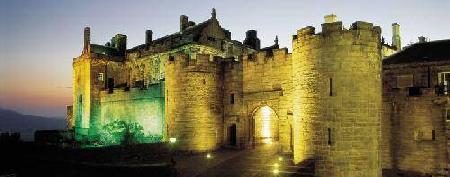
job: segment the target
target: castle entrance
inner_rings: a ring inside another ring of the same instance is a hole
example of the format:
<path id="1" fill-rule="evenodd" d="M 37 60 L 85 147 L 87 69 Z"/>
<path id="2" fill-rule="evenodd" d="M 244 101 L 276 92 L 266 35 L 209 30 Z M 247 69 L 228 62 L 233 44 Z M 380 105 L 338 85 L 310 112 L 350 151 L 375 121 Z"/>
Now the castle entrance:
<path id="1" fill-rule="evenodd" d="M 274 142 L 279 140 L 278 116 L 276 113 L 271 107 L 267 106 L 263 106 L 256 109 L 253 114 L 253 125 L 252 129 L 253 135 L 253 143 L 258 144 L 270 144 Z"/>

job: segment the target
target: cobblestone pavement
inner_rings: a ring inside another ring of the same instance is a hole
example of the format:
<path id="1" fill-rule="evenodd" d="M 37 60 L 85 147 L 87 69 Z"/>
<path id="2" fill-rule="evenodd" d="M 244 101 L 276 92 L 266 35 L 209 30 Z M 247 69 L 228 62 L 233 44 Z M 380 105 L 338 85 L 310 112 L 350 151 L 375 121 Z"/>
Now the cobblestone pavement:
<path id="1" fill-rule="evenodd" d="M 278 152 L 278 144 L 267 144 L 258 146 L 254 149 L 242 150 L 221 150 L 210 154 L 210 158 L 207 158 L 207 154 L 192 156 L 181 156 L 176 158 L 177 163 L 176 167 L 178 171 L 178 176 L 189 177 L 255 177 L 292 176 L 297 171 L 297 167 L 292 165 L 290 156 L 280 155 Z"/>

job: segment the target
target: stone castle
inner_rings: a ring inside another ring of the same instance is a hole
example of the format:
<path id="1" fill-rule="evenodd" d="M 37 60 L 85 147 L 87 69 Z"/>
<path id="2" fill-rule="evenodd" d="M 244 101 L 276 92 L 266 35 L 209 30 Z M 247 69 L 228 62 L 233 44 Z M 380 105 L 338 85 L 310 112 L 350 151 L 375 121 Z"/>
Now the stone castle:
<path id="1" fill-rule="evenodd" d="M 256 30 L 248 30 L 244 42 L 232 40 L 230 31 L 220 26 L 213 8 L 210 19 L 198 24 L 189 20 L 187 16 L 181 15 L 179 32 L 154 40 L 152 30 L 147 30 L 144 44 L 128 49 L 126 35 L 118 34 L 104 45 L 91 44 L 89 27 L 84 29 L 84 47 L 81 55 L 73 60 L 73 105 L 68 107 L 68 126 L 75 131 L 77 142 L 95 142 L 102 138 L 104 126 L 116 121 L 132 122 L 139 127 L 143 134 L 142 142 L 153 140 L 162 141 L 176 140 L 177 150 L 202 152 L 214 150 L 220 147 L 247 148 L 262 143 L 278 142 L 281 152 L 292 153 L 296 164 L 314 160 L 316 176 L 381 176 L 394 168 L 399 175 L 410 172 L 421 174 L 446 174 L 448 157 L 446 120 L 447 116 L 447 86 L 443 87 L 442 95 L 435 93 L 435 86 L 446 81 L 447 75 L 442 75 L 442 69 L 450 69 L 450 60 L 438 60 L 431 64 L 407 65 L 415 60 L 400 59 L 416 57 L 406 54 L 411 47 L 401 51 L 399 24 L 393 23 L 393 45 L 386 44 L 381 36 L 381 28 L 358 20 L 347 29 L 332 15 L 326 16 L 320 33 L 310 26 L 298 30 L 292 38 L 292 54 L 285 48 L 280 48 L 276 37 L 273 46 L 262 48 Z M 428 79 L 426 87 L 417 86 L 424 78 Z M 430 63 L 419 59 L 419 63 Z M 428 77 L 420 74 L 424 74 L 424 66 Z M 445 66 L 438 62 L 447 62 Z M 438 80 L 437 76 L 446 78 Z M 425 97 L 421 94 L 431 94 Z"/>

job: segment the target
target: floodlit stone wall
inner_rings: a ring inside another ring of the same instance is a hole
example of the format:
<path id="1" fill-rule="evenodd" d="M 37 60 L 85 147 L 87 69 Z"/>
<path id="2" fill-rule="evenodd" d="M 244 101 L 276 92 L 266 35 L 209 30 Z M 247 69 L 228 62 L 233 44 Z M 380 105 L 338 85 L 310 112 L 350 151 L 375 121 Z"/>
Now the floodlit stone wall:
<path id="1" fill-rule="evenodd" d="M 85 54 L 73 60 L 73 67 L 73 117 L 75 120 L 76 135 L 76 139 L 79 140 L 84 136 L 88 136 L 88 133 L 90 113 L 91 80 L 91 76 L 90 69 L 91 62 Z"/>
<path id="2" fill-rule="evenodd" d="M 247 120 L 243 122 L 247 128 L 248 132 L 244 132 L 247 138 L 247 141 L 252 142 L 256 132 L 257 118 L 255 121 L 255 113 L 260 107 L 268 106 L 273 109 L 276 115 L 277 132 L 272 133 L 276 133 L 283 152 L 291 152 L 291 135 L 290 126 L 292 111 L 292 65 L 291 54 L 287 52 L 286 48 L 274 49 L 270 51 L 262 51 L 248 55 L 244 55 L 243 62 L 243 114 Z"/>
<path id="3" fill-rule="evenodd" d="M 301 163 L 311 159 L 315 160 L 315 176 L 381 176 L 380 148 L 379 143 L 380 139 L 381 97 L 381 54 L 380 37 L 381 29 L 365 22 L 355 22 L 349 30 L 343 29 L 342 22 L 322 24 L 322 32 L 316 34 L 313 27 L 307 27 L 299 30 L 293 40 L 293 55 L 294 111 L 293 125 L 294 137 L 294 163 Z"/>
<path id="4" fill-rule="evenodd" d="M 209 151 L 217 148 L 222 144 L 223 136 L 223 115 L 222 84 L 223 78 L 220 62 L 214 59 L 213 55 L 203 52 L 187 54 L 183 52 L 179 52 L 166 62 L 166 101 L 168 125 L 168 136 L 173 137 L 177 139 L 177 146 L 180 150 L 199 151 Z"/>
<path id="5" fill-rule="evenodd" d="M 243 67 L 242 60 L 238 61 L 231 60 L 233 61 L 222 62 L 222 66 L 224 70 L 223 75 L 223 101 L 224 127 L 224 145 L 226 146 L 230 145 L 230 139 L 232 135 L 229 129 L 229 126 L 236 125 L 236 148 L 244 145 L 247 140 L 245 138 L 245 133 L 247 129 L 245 122 L 245 119 L 243 119 L 243 71 Z"/>
<path id="6" fill-rule="evenodd" d="M 383 168 L 390 169 L 397 169 L 405 175 L 423 175 L 427 174 L 440 175 L 445 175 L 448 161 L 448 139 L 446 123 L 448 106 L 448 96 L 443 93 L 440 94 L 436 86 L 440 85 L 439 72 L 450 72 L 450 62 L 433 62 L 383 65 L 383 93 L 384 115 L 382 119 L 382 132 Z M 418 88 L 420 92 L 414 92 L 410 93 L 410 89 Z M 410 76 L 411 80 L 404 80 L 405 76 Z M 400 83 L 411 82 L 406 84 Z"/>

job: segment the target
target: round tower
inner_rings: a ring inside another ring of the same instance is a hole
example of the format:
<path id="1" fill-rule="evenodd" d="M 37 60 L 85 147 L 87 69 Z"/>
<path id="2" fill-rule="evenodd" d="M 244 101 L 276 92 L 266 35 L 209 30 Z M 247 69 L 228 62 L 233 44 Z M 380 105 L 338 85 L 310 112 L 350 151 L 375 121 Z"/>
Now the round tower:
<path id="1" fill-rule="evenodd" d="M 315 176 L 332 176 L 337 177 L 360 176 L 381 177 L 380 151 L 379 147 L 381 108 L 382 103 L 381 96 L 381 54 L 380 37 L 381 29 L 365 22 L 355 22 L 349 30 L 343 29 L 342 22 L 322 23 L 322 32 L 316 35 L 314 27 L 308 27 L 298 30 L 293 39 L 293 56 L 294 110 L 293 124 L 294 134 L 294 163 L 303 164 L 310 162 L 315 162 Z"/>
<path id="2" fill-rule="evenodd" d="M 221 142 L 223 134 L 222 127 L 222 99 L 221 95 L 222 83 L 222 79 L 220 74 L 221 68 L 219 63 L 214 61 L 210 61 L 210 55 L 204 54 L 188 54 L 180 53 L 170 59 L 166 65 L 166 98 L 168 129 L 168 136 L 171 138 L 176 138 L 176 146 L 179 150 L 194 151 L 209 151 L 218 148 Z"/>

